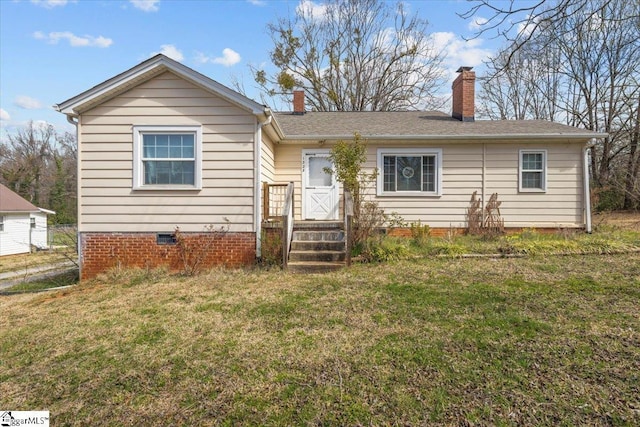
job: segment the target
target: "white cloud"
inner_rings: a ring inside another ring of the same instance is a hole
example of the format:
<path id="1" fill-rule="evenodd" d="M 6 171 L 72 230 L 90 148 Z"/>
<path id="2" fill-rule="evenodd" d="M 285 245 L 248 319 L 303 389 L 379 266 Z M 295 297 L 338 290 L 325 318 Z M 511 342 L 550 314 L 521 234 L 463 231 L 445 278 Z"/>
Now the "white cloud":
<path id="1" fill-rule="evenodd" d="M 327 4 L 320 4 L 316 3 L 311 0 L 301 0 L 296 9 L 296 13 L 305 17 L 320 20 L 324 18 L 327 12 Z"/>
<path id="2" fill-rule="evenodd" d="M 233 50 L 229 48 L 223 49 L 223 56 L 214 58 L 212 62 L 223 65 L 227 67 L 234 65 L 241 61 L 241 57 L 238 53 Z"/>
<path id="3" fill-rule="evenodd" d="M 200 63 L 211 63 L 220 64 L 226 67 L 233 66 L 241 61 L 241 57 L 239 53 L 230 48 L 224 48 L 221 57 L 209 57 L 204 54 L 200 52 L 197 52 L 196 61 Z"/>
<path id="4" fill-rule="evenodd" d="M 162 49 L 158 52 L 151 53 L 151 57 L 159 53 L 160 53 L 166 56 L 179 62 L 183 61 L 184 57 L 182 53 L 175 45 L 171 44 L 165 44 L 160 46 Z"/>
<path id="5" fill-rule="evenodd" d="M 158 4 L 160 0 L 130 0 L 130 3 L 136 8 L 145 12 L 155 12 L 159 10 Z"/>
<path id="6" fill-rule="evenodd" d="M 482 47 L 483 40 L 478 38 L 466 40 L 452 32 L 436 32 L 431 35 L 435 50 L 445 52 L 446 56 L 442 64 L 442 73 L 446 80 L 452 82 L 457 76 L 456 70 L 461 66 L 479 67 L 494 53 L 493 51 Z"/>
<path id="7" fill-rule="evenodd" d="M 41 40 L 45 40 L 50 44 L 57 44 L 61 40 L 67 40 L 72 47 L 92 47 L 107 48 L 113 43 L 112 39 L 101 36 L 95 37 L 87 35 L 83 36 L 77 36 L 69 31 L 59 32 L 51 32 L 47 34 L 40 31 L 33 32 L 33 38 Z"/>
<path id="8" fill-rule="evenodd" d="M 436 32 L 431 35 L 436 51 L 441 51 L 446 52 L 445 66 L 446 65 L 456 69 L 460 66 L 477 66 L 481 65 L 483 61 L 489 58 L 493 51 L 481 47 L 483 40 L 476 38 L 469 40 L 464 40 L 459 36 L 451 32 Z"/>
<path id="9" fill-rule="evenodd" d="M 266 5 L 266 1 L 264 0 L 247 0 L 247 2 L 253 4 L 251 5 L 260 6 L 264 6 Z"/>
<path id="10" fill-rule="evenodd" d="M 468 25 L 468 29 L 474 31 L 481 29 L 488 21 L 489 20 L 483 17 L 474 17 Z"/>
<path id="11" fill-rule="evenodd" d="M 31 3 L 42 7 L 48 8 L 52 8 L 60 6 L 65 6 L 68 2 L 68 0 L 31 0 Z"/>
<path id="12" fill-rule="evenodd" d="M 0 109 L 0 120 L 4 121 L 8 121 L 11 120 L 10 114 L 5 110 L 1 108 Z"/>
<path id="13" fill-rule="evenodd" d="M 21 95 L 16 97 L 14 101 L 14 105 L 24 109 L 42 109 L 42 103 L 38 100 L 25 95 Z"/>
<path id="14" fill-rule="evenodd" d="M 518 36 L 529 36 L 535 29 L 539 21 L 538 19 L 531 19 L 531 15 L 527 15 L 526 20 L 519 23 L 518 26 Z"/>

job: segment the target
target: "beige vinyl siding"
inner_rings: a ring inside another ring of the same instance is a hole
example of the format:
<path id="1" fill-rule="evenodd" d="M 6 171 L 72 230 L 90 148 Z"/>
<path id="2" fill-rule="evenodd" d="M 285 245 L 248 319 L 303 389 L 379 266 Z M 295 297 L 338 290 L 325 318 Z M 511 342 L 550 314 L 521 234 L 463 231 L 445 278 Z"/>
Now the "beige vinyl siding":
<path id="1" fill-rule="evenodd" d="M 80 130 L 81 134 L 80 173 L 80 223 L 82 232 L 170 232 L 178 226 L 184 231 L 202 231 L 206 225 L 222 226 L 229 223 L 231 231 L 254 231 L 254 142 L 256 119 L 252 114 L 170 73 L 166 72 L 82 114 Z M 132 190 L 133 166 L 133 125 L 202 126 L 202 190 L 173 191 L 169 190 Z"/>
<path id="2" fill-rule="evenodd" d="M 269 137 L 262 131 L 263 138 L 261 146 L 261 182 L 273 183 L 275 179 L 275 153 L 274 144 Z"/>
<path id="3" fill-rule="evenodd" d="M 481 175 L 482 171 L 481 162 L 482 150 L 475 147 L 460 145 L 456 146 L 430 145 L 429 148 L 443 148 L 443 157 L 444 161 L 443 170 L 443 197 L 420 197 L 382 196 L 376 198 L 386 213 L 397 212 L 407 221 L 414 222 L 419 220 L 432 222 L 434 227 L 448 227 L 450 221 L 464 222 L 464 211 L 468 205 L 470 195 L 469 188 L 473 186 L 480 191 L 481 187 Z M 306 146 L 281 145 L 276 147 L 276 177 L 279 182 L 294 181 L 295 187 L 294 198 L 296 219 L 301 219 L 301 204 L 302 200 L 301 177 L 302 148 L 310 149 L 318 147 Z M 370 172 L 377 166 L 377 148 L 390 148 L 390 145 L 369 144 L 365 168 Z M 412 148 L 407 144 L 394 144 L 392 148 Z M 375 194 L 375 185 L 370 190 Z M 424 148 L 425 144 L 418 147 Z"/>
<path id="4" fill-rule="evenodd" d="M 275 181 L 281 183 L 294 182 L 294 219 L 300 220 L 302 215 L 301 205 L 302 155 L 302 149 L 307 147 L 284 145 L 277 145 L 275 148 Z"/>
<path id="5" fill-rule="evenodd" d="M 434 227 L 463 227 L 465 222 L 465 213 L 468 206 L 471 194 L 475 190 L 481 193 L 482 183 L 482 147 L 475 145 L 443 143 L 426 145 L 394 144 L 391 148 L 429 148 L 442 149 L 442 171 L 441 196 L 383 196 L 377 197 L 380 206 L 387 214 L 395 212 L 409 223 L 420 221 Z M 369 145 L 367 166 L 372 169 L 377 166 L 377 148 L 390 148 L 389 145 L 377 145 Z"/>
<path id="6" fill-rule="evenodd" d="M 500 209 L 506 225 L 514 227 L 583 227 L 583 211 L 584 205 L 582 175 L 583 171 L 582 158 L 582 144 L 574 143 L 539 144 L 530 143 L 528 144 L 487 144 L 487 172 L 486 183 L 487 199 L 490 194 L 497 192 L 502 203 Z M 546 150 L 547 154 L 546 192 L 518 192 L 519 154 L 520 149 L 535 150 Z"/>
<path id="7" fill-rule="evenodd" d="M 498 200 L 503 202 L 500 208 L 506 227 L 581 227 L 583 223 L 582 143 L 552 143 L 541 144 L 527 142 L 523 143 L 485 143 L 485 200 L 496 191 L 499 195 Z M 377 152 L 379 148 L 431 148 L 442 149 L 442 196 L 377 196 L 376 199 L 387 214 L 397 212 L 406 222 L 421 222 L 437 228 L 456 227 L 466 227 L 466 213 L 472 193 L 476 190 L 481 197 L 483 186 L 483 143 L 454 143 L 447 141 L 416 145 L 395 141 L 391 143 L 369 143 L 365 168 L 371 172 L 377 165 Z M 543 193 L 522 193 L 518 192 L 519 154 L 520 149 L 543 149 L 547 151 L 547 190 Z M 279 145 L 276 149 L 276 181 L 295 181 L 295 209 L 296 220 L 301 218 L 301 149 L 318 148 L 313 146 Z"/>
<path id="8" fill-rule="evenodd" d="M 275 183 L 275 151 L 274 144 L 264 131 L 262 133 L 261 156 L 261 166 L 260 189 L 263 190 L 263 183 Z M 264 220 L 264 213 L 265 203 L 264 196 L 261 192 L 260 198 L 261 208 L 261 220 Z"/>

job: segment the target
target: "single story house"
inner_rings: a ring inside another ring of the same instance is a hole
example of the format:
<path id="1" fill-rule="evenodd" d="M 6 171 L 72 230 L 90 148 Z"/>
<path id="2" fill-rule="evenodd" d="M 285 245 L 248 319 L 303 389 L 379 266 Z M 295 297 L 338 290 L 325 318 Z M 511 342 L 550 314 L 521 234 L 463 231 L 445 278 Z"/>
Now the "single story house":
<path id="1" fill-rule="evenodd" d="M 395 212 L 406 221 L 427 224 L 433 229 L 466 228 L 466 213 L 472 193 L 487 201 L 492 193 L 498 193 L 505 227 L 567 228 L 590 229 L 587 151 L 593 139 L 605 135 L 546 121 L 494 121 L 474 120 L 475 72 L 462 66 L 453 85 L 453 114 L 420 111 L 376 112 L 321 112 L 305 111 L 304 91 L 295 91 L 292 112 L 276 112 L 161 54 L 55 106 L 77 128 L 79 169 L 78 200 L 78 223 L 82 277 L 90 277 L 117 263 L 142 266 L 177 263 L 169 244 L 177 226 L 184 233 L 201 233 L 206 225 L 226 228 L 206 262 L 239 265 L 253 263 L 261 254 L 261 231 L 275 203 L 276 195 L 270 184 L 293 183 L 293 220 L 340 220 L 343 213 L 340 184 L 325 169 L 331 147 L 337 140 L 351 140 L 357 131 L 367 142 L 367 169 L 380 171 L 372 196 L 386 212 Z"/>
<path id="2" fill-rule="evenodd" d="M 37 207 L 0 183 L 0 256 L 28 253 L 34 248 L 43 249 L 48 249 L 47 215 L 56 213 L 49 210 Z"/>

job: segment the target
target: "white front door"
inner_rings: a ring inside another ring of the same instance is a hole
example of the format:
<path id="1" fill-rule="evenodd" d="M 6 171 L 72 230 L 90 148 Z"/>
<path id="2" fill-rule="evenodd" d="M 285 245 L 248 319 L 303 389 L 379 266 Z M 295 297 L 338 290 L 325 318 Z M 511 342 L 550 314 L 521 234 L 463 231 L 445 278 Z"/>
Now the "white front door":
<path id="1" fill-rule="evenodd" d="M 303 150 L 303 184 L 302 188 L 303 192 L 302 196 L 303 200 L 302 207 L 303 219 L 314 220 L 337 220 L 339 212 L 339 189 L 334 174 L 326 173 L 325 168 L 332 168 L 333 166 L 329 158 L 329 151 L 311 151 Z"/>

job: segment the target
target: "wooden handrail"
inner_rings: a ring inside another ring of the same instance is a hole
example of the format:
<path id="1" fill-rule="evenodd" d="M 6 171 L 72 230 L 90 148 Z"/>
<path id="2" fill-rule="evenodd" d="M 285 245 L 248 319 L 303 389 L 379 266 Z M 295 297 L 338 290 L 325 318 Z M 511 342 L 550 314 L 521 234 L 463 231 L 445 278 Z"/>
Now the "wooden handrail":
<path id="1" fill-rule="evenodd" d="M 284 205 L 281 216 L 282 220 L 282 240 L 283 248 L 282 246 L 283 258 L 283 268 L 287 268 L 290 249 L 293 231 L 294 215 L 294 205 L 293 201 L 294 185 L 291 181 L 287 186 Z"/>
<path id="2" fill-rule="evenodd" d="M 350 267 L 351 263 L 351 259 L 353 232 L 352 230 L 353 226 L 354 208 L 353 197 L 350 191 L 344 189 L 344 222 L 345 244 L 345 264 Z"/>

